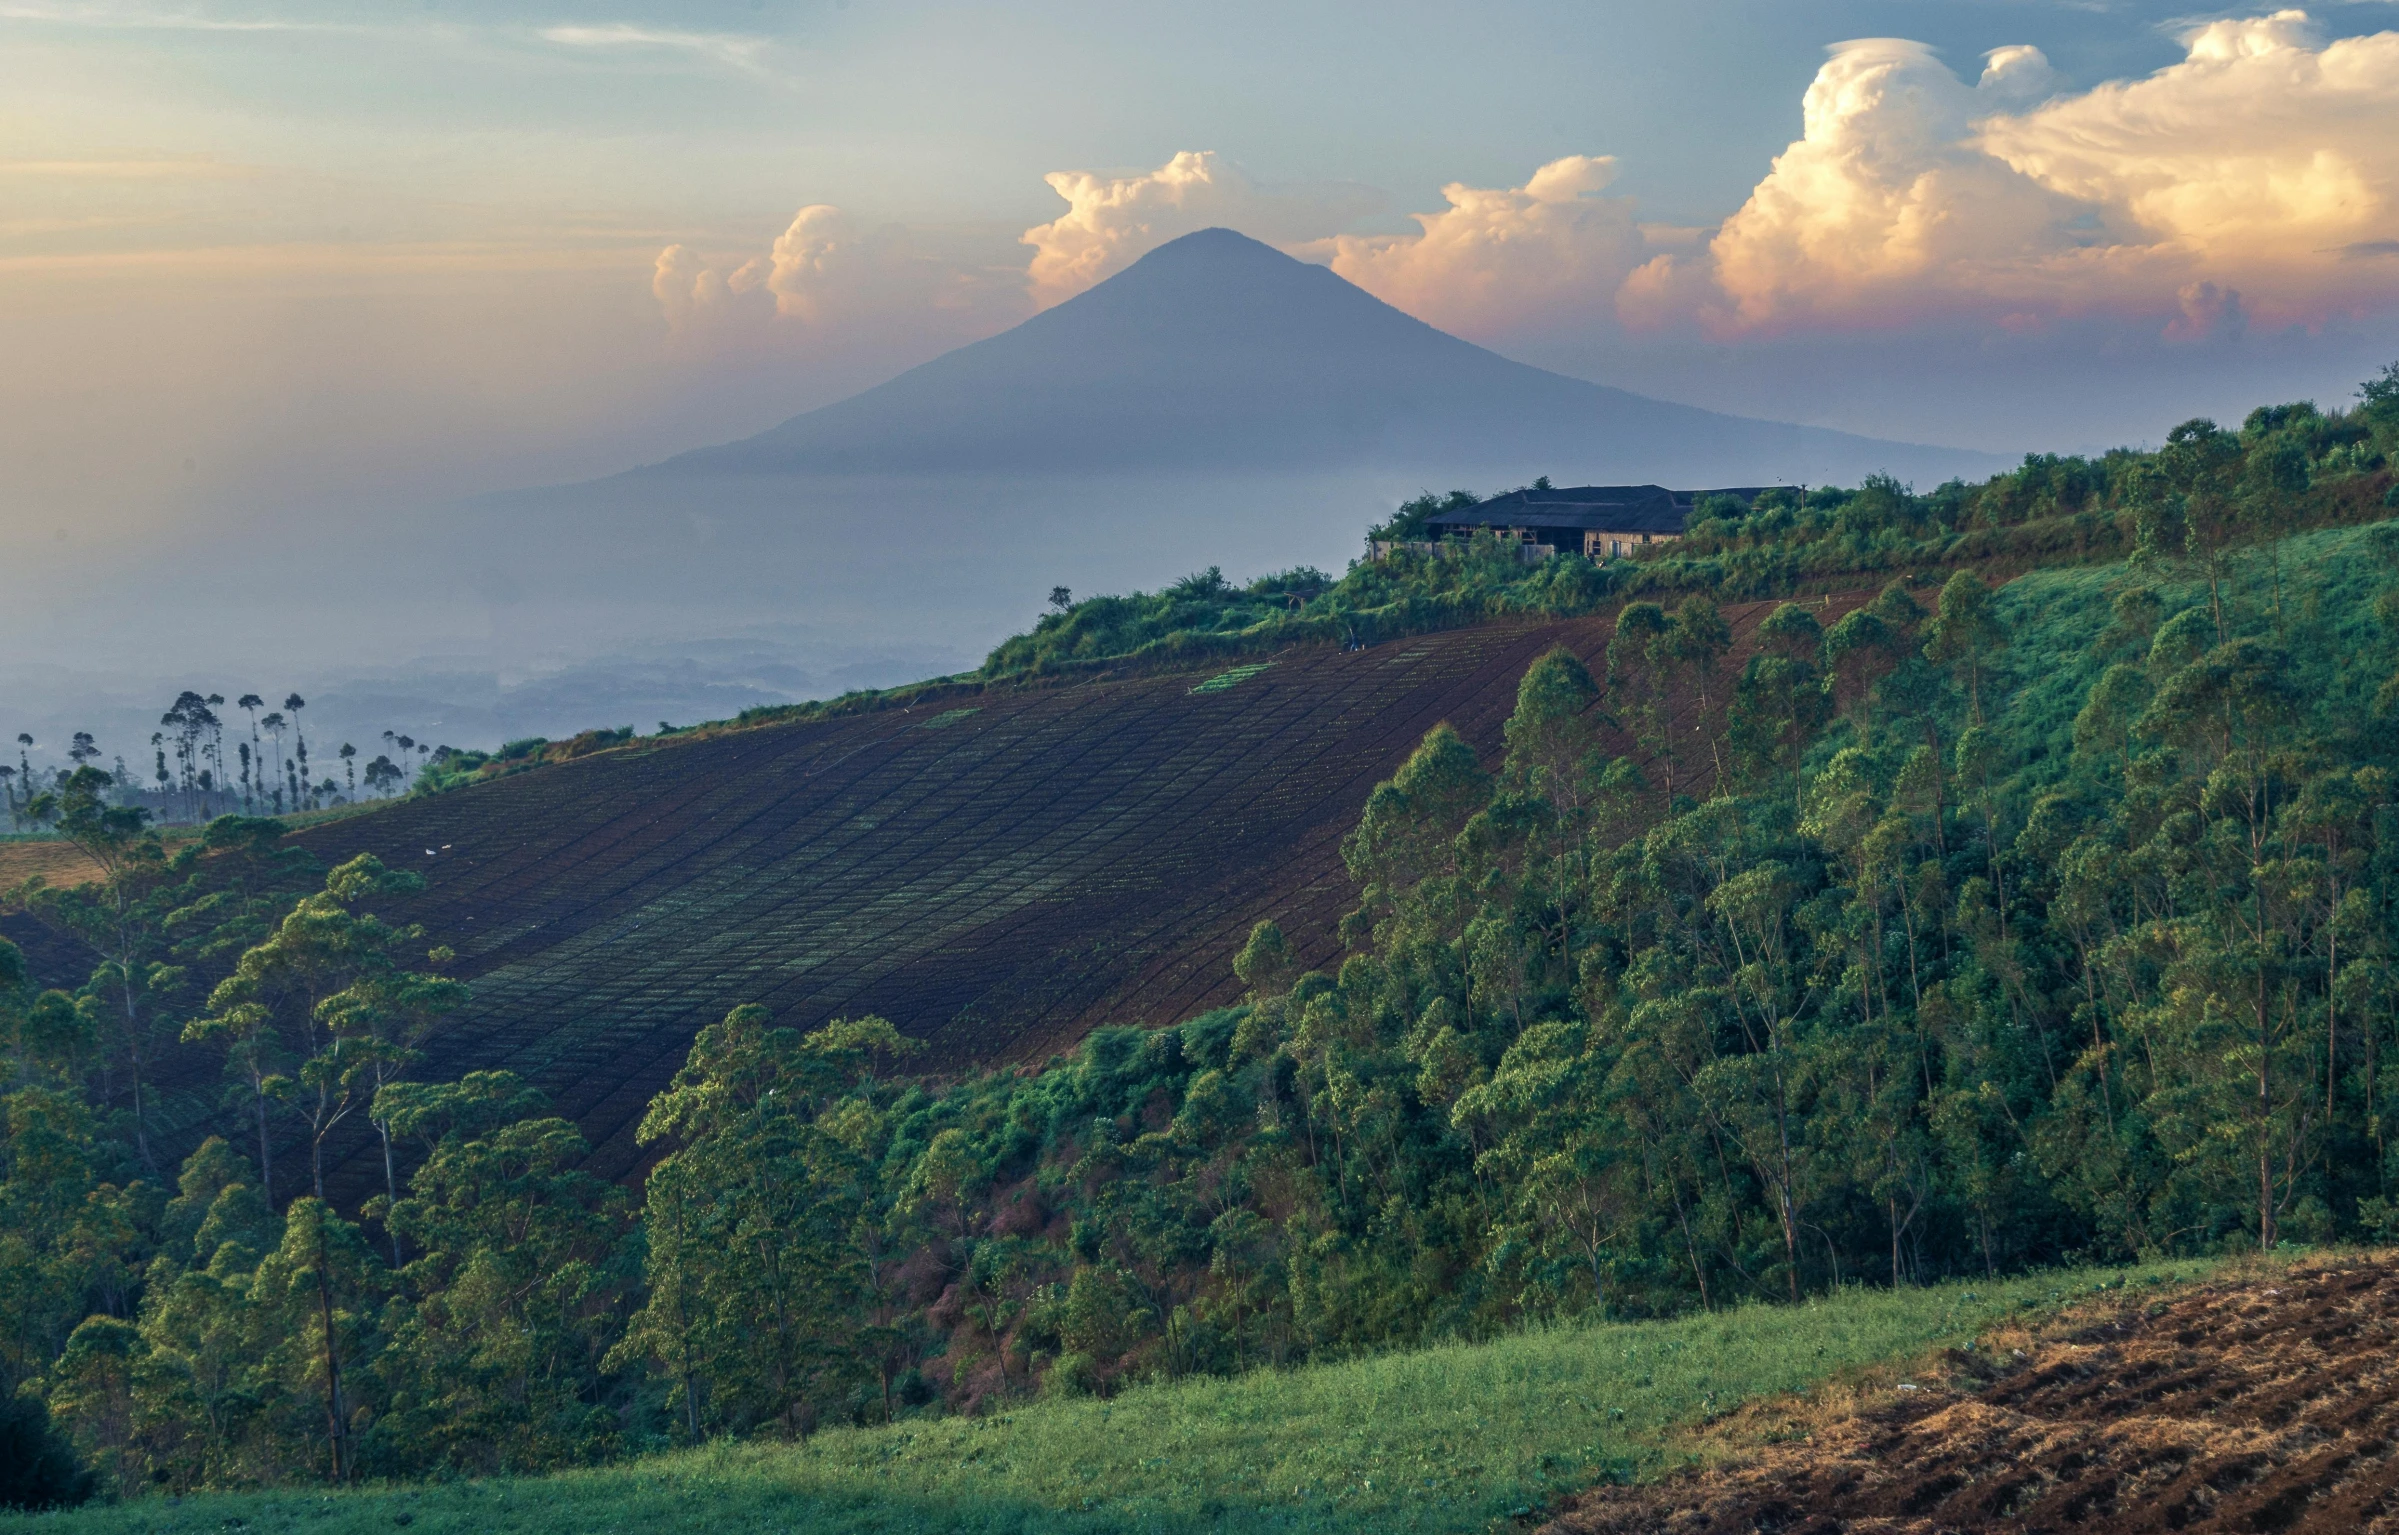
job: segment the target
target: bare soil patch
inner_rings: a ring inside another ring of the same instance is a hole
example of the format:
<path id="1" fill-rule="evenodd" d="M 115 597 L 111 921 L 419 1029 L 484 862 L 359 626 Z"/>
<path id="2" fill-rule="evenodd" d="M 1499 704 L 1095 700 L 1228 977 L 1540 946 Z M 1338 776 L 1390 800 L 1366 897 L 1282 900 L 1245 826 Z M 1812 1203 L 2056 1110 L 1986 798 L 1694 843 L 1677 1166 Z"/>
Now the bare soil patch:
<path id="1" fill-rule="evenodd" d="M 67 841 L 50 839 L 0 840 L 0 890 L 14 889 L 37 874 L 52 886 L 73 886 L 87 883 L 102 876 L 99 867 Z"/>
<path id="2" fill-rule="evenodd" d="M 1644 1487 L 1596 1489 L 1543 1529 L 1546 1535 L 1974 1535 L 1984 1532 L 2399 1532 L 2399 1256 L 2380 1254 L 2282 1270 L 2266 1269 L 2104 1316 L 2083 1312 L 2048 1336 L 1944 1355 L 1933 1370 L 1866 1396 L 1855 1408 L 1737 1461 Z"/>

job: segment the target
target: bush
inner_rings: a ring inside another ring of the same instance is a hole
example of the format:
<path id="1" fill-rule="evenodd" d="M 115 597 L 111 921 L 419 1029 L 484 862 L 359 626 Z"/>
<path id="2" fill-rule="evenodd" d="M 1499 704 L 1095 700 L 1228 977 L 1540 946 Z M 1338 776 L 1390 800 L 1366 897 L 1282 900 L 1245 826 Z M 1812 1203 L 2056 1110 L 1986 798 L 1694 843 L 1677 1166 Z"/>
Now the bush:
<path id="1" fill-rule="evenodd" d="M 1091 1396 L 1097 1394 L 1098 1378 L 1094 1362 L 1088 1354 L 1070 1352 L 1057 1359 L 1050 1367 L 1043 1379 L 1042 1389 L 1045 1395 L 1054 1399 L 1069 1399 Z"/>
<path id="2" fill-rule="evenodd" d="M 0 1402 L 0 1508 L 31 1510 L 70 1507 L 86 1502 L 93 1494 L 96 1477 L 54 1427 L 45 1403 L 33 1396 L 20 1396 Z"/>

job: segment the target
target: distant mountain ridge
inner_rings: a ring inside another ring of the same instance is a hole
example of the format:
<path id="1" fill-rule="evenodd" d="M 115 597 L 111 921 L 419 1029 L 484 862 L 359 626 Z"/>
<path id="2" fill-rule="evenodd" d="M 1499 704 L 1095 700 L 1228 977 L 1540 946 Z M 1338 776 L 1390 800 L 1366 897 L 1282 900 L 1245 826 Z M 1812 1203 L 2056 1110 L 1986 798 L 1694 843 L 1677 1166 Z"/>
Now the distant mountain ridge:
<path id="1" fill-rule="evenodd" d="M 998 335 L 955 350 L 864 392 L 734 443 L 683 453 L 628 478 L 1158 470 L 1317 471 L 1364 467 L 1434 470 L 1521 466 L 1524 472 L 1628 482 L 1849 482 L 1878 471 L 1925 483 L 2007 467 L 1998 456 L 1724 415 L 1566 377 L 1505 358 L 1408 316 L 1334 274 L 1225 228 L 1172 240 L 1105 282 Z"/>

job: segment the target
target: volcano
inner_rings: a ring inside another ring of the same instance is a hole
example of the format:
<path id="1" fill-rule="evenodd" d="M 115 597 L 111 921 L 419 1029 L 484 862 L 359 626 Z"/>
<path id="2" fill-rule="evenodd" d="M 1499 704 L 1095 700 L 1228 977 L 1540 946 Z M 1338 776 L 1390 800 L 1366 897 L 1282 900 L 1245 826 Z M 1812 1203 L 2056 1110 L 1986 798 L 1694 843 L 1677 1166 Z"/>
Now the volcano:
<path id="1" fill-rule="evenodd" d="M 996 336 L 955 350 L 880 385 L 737 442 L 686 453 L 633 473 L 647 479 L 693 476 L 1132 472 L 1516 471 L 1626 483 L 1700 484 L 1851 481 L 1877 471 L 1924 483 L 2006 467 L 1996 456 L 1731 416 L 1641 396 L 1521 364 L 1411 318 L 1334 274 L 1225 228 L 1172 240 L 1105 282 Z"/>

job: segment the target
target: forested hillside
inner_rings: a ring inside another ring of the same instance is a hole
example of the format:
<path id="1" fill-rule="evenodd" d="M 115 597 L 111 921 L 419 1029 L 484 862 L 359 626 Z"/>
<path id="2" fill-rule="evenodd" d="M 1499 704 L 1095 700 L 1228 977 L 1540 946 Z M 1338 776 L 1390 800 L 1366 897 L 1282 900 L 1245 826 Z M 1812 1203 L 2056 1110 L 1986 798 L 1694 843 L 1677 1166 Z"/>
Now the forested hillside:
<path id="1" fill-rule="evenodd" d="M 1706 529 L 1677 560 L 1616 575 L 1568 561 L 1528 573 L 1496 548 L 1351 575 L 1494 609 L 1621 581 L 1594 644 L 1528 655 L 1490 750 L 1434 721 L 1340 839 L 1349 913 L 1322 958 L 1267 919 L 1238 948 L 1236 1001 L 1161 1028 L 1102 1027 L 1054 1064 L 927 1077 L 920 1044 L 876 1015 L 793 1030 L 767 1006 L 736 1005 L 702 1032 L 637 1129 L 648 1173 L 635 1192 L 590 1176 L 584 1134 L 508 1072 L 423 1072 L 427 1041 L 478 1006 L 437 934 L 403 924 L 415 876 L 363 855 L 324 874 L 239 822 L 164 866 L 94 781 L 56 811 L 131 874 L 52 901 L 50 920 L 124 942 L 140 889 L 189 951 L 168 970 L 109 960 L 81 995 L 19 987 L 11 1000 L 0 1360 L 120 1489 L 556 1466 L 724 1432 L 778 1434 L 1316 1358 L 1578 1315 L 1644 1316 L 2077 1261 L 2395 1236 L 2383 1045 L 2399 1046 L 2399 527 L 2387 518 L 2399 422 L 2398 373 L 2350 415 L 2261 410 L 2241 433 L 2182 427 L 2163 450 L 1912 496 L 1885 485 Z M 201 1145 L 172 1182 L 158 1172 L 117 1010 L 172 999 L 186 971 L 222 975 L 183 1031 L 223 1057 L 242 1122 L 370 1127 L 377 1198 L 303 1195 L 271 1136 Z M 1846 600 L 1769 602 L 1736 644 L 1729 599 L 1764 582 L 1831 584 L 1841 562 L 1891 574 Z M 1976 538 L 1997 568 L 2060 561 L 1996 585 L 1957 551 Z"/>

